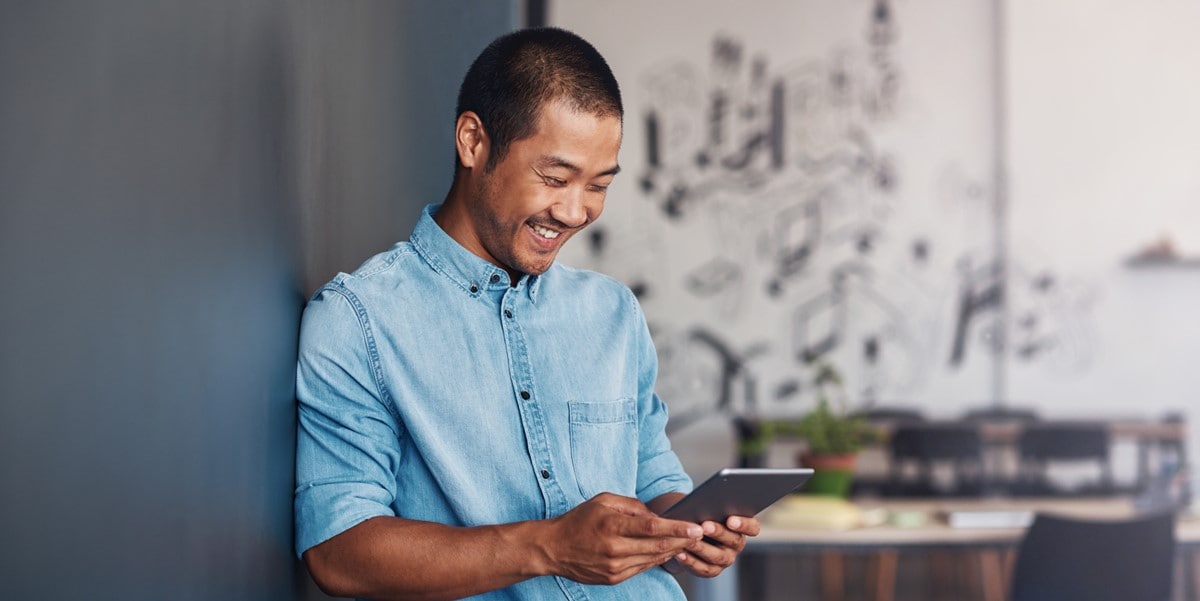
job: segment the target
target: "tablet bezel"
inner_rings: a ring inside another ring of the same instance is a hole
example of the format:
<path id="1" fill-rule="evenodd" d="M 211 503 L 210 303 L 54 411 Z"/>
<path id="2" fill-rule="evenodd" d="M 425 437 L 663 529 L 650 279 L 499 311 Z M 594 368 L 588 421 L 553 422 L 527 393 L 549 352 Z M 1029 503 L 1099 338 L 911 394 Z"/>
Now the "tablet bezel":
<path id="1" fill-rule="evenodd" d="M 724 468 L 715 473 L 687 495 L 665 510 L 660 517 L 697 523 L 712 521 L 723 523 L 728 517 L 735 516 L 753 517 L 784 496 L 799 489 L 815 472 L 810 468 Z"/>

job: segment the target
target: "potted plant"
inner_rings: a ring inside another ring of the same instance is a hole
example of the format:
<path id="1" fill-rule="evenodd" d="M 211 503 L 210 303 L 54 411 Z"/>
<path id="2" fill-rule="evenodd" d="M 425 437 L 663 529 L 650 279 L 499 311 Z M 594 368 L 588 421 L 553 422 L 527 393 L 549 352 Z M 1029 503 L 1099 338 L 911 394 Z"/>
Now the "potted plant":
<path id="1" fill-rule="evenodd" d="M 802 466 L 814 468 L 815 473 L 805 488 L 806 492 L 844 497 L 848 495 L 859 453 L 863 447 L 876 440 L 877 434 L 864 419 L 847 413 L 842 377 L 832 364 L 816 359 L 812 364 L 815 370 L 814 383 L 817 389 L 816 405 L 795 423 L 794 432 L 807 442 L 806 449 L 799 454 L 798 461 Z"/>
<path id="2" fill-rule="evenodd" d="M 803 490 L 808 493 L 842 496 L 848 495 L 859 451 L 865 446 L 877 440 L 877 434 L 863 418 L 847 414 L 842 377 L 836 368 L 826 360 L 814 359 L 808 363 L 814 371 L 813 380 L 817 392 L 815 407 L 797 419 L 752 421 L 748 420 L 735 420 L 740 440 L 739 449 L 743 467 L 763 466 L 766 450 L 777 436 L 800 437 L 807 443 L 797 459 L 801 466 L 814 468 L 815 472 Z"/>

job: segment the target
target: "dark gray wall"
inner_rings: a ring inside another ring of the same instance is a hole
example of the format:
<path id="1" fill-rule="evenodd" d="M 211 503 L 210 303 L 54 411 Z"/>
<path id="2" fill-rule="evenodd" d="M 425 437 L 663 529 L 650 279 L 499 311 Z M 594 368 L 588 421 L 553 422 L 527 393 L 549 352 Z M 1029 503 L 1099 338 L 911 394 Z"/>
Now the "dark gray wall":
<path id="1" fill-rule="evenodd" d="M 442 200 L 452 177 L 454 107 L 459 83 L 471 61 L 493 38 L 517 26 L 523 3 L 486 0 L 428 2 L 306 2 L 295 10 L 297 75 L 295 105 L 302 227 L 304 237 L 305 289 L 311 291 L 337 273 L 354 269 L 367 257 L 408 236 L 422 206 Z"/>
<path id="2" fill-rule="evenodd" d="M 443 191 L 449 175 L 449 128 L 454 89 L 465 65 L 490 37 L 513 27 L 515 10 L 509 3 L 286 2 L 279 0 L 72 2 L 0 2 L 0 277 L 8 284 L 0 296 L 0 599 L 272 600 L 307 596 L 306 578 L 292 556 L 293 365 L 298 319 L 304 298 L 316 283 L 408 233 L 417 207 Z"/>

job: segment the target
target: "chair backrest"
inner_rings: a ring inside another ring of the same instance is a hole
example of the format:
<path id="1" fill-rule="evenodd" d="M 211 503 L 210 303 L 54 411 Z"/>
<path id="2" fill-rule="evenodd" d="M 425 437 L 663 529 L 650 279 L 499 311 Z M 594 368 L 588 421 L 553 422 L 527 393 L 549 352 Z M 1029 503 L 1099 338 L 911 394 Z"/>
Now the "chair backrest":
<path id="1" fill-rule="evenodd" d="M 889 442 L 892 457 L 900 460 L 911 459 L 921 461 L 980 461 L 982 456 L 982 442 L 978 428 L 972 424 L 952 423 L 912 423 L 898 425 L 894 430 Z"/>
<path id="2" fill-rule="evenodd" d="M 1124 521 L 1111 522 L 1077 520 L 1039 514 L 1020 543 L 1011 589 L 1011 601 L 1054 601 L 1073 600 L 1104 601 L 1165 601 L 1170 597 L 1175 548 L 1175 517 L 1173 513 L 1161 513 Z"/>
<path id="3" fill-rule="evenodd" d="M 1081 491 L 1089 494 L 1115 492 L 1109 453 L 1111 444 L 1108 426 L 1100 423 L 1042 423 L 1027 425 L 1022 431 L 1018 441 L 1021 478 L 1026 488 L 1033 487 L 1029 492 L 1051 494 L 1064 491 L 1056 489 L 1048 476 L 1047 471 L 1051 462 L 1094 462 L 1100 469 L 1099 483 Z"/>
<path id="4" fill-rule="evenodd" d="M 1048 423 L 1026 426 L 1022 431 L 1018 444 L 1020 455 L 1024 458 L 1044 460 L 1079 460 L 1096 459 L 1108 461 L 1110 442 L 1108 427 L 1104 424 L 1068 423 L 1053 424 Z"/>
<path id="5" fill-rule="evenodd" d="M 862 418 L 872 422 L 907 423 L 913 423 L 924 422 L 926 418 L 919 409 L 901 406 L 875 406 L 862 409 L 853 412 L 854 416 Z"/>
<path id="6" fill-rule="evenodd" d="M 983 442 L 977 425 L 958 422 L 948 423 L 910 423 L 897 425 L 891 434 L 888 445 L 890 466 L 889 491 L 896 495 L 915 494 L 975 494 L 982 492 L 983 468 Z M 938 463 L 949 463 L 953 469 L 953 483 L 948 487 L 940 487 L 934 481 L 933 467 Z M 914 463 L 918 466 L 918 478 L 914 481 L 904 476 L 904 465 Z"/>

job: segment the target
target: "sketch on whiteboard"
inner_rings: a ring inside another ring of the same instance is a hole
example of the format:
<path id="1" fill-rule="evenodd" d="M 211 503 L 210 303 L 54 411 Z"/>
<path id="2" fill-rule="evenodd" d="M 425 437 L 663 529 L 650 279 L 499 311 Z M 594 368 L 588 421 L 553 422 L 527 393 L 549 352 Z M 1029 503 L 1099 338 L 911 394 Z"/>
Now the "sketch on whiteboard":
<path id="1" fill-rule="evenodd" d="M 590 237 L 589 266 L 619 277 L 638 293 L 659 349 L 659 392 L 671 402 L 673 429 L 714 413 L 795 414 L 813 400 L 806 364 L 817 357 L 833 362 L 845 373 L 853 399 L 864 404 L 919 396 L 932 379 L 967 373 L 978 379 L 978 398 L 986 396 L 988 366 L 1005 359 L 1061 369 L 1085 369 L 1095 342 L 1090 330 L 1088 288 L 1062 275 L 1004 267 L 991 238 L 995 216 L 988 163 L 961 165 L 959 155 L 925 160 L 917 171 L 896 135 L 897 124 L 911 118 L 893 2 L 872 0 L 860 41 L 834 44 L 821 54 L 795 58 L 761 51 L 731 32 L 712 35 L 707 56 L 647 63 L 635 81 L 637 103 L 628 108 L 626 136 L 643 152 L 632 167 L 643 208 L 611 217 Z"/>
<path id="2" fill-rule="evenodd" d="M 1000 309 L 1004 299 L 1003 269 L 999 261 L 992 259 L 981 265 L 976 265 L 970 256 L 960 258 L 959 267 L 960 289 L 958 296 L 953 339 L 948 363 L 950 367 L 958 367 L 964 363 L 972 333 L 977 341 L 987 346 L 988 350 L 995 354 L 1003 349 L 1003 324 Z"/>
<path id="3" fill-rule="evenodd" d="M 759 403 L 758 390 L 759 380 L 752 365 L 753 360 L 769 352 L 769 346 L 765 343 L 752 344 L 742 349 L 736 349 L 719 335 L 701 325 L 681 333 L 654 331 L 660 362 L 660 376 L 657 386 L 660 394 L 676 400 L 671 406 L 671 419 L 668 423 L 669 432 L 678 430 L 715 413 L 730 414 L 756 414 Z"/>
<path id="4" fill-rule="evenodd" d="M 651 68 L 641 80 L 647 102 L 641 122 L 646 149 L 640 187 L 645 197 L 655 204 L 667 228 L 699 225 L 712 242 L 684 277 L 681 289 L 691 296 L 712 301 L 713 315 L 736 320 L 749 295 L 776 300 L 780 321 L 794 320 L 793 329 L 774 327 L 775 349 L 814 345 L 792 358 L 795 362 L 841 349 L 841 337 L 803 342 L 820 316 L 803 317 L 806 311 L 824 302 L 843 313 L 851 305 L 872 312 L 853 315 L 855 359 L 873 372 L 861 381 L 867 396 L 879 388 L 912 387 L 920 372 L 904 358 L 922 356 L 916 349 L 897 350 L 897 340 L 911 347 L 917 337 L 907 333 L 902 317 L 912 315 L 872 288 L 876 271 L 869 262 L 887 236 L 899 181 L 893 158 L 872 138 L 871 123 L 893 116 L 899 70 L 888 57 L 887 46 L 894 38 L 886 8 L 874 13 L 871 57 L 841 47 L 826 58 L 775 69 L 763 56 L 751 56 L 743 42 L 727 35 L 714 37 L 707 69 L 682 61 Z M 749 399 L 751 407 L 790 402 L 806 388 L 791 369 L 772 382 L 774 393 Z M 929 242 L 918 242 L 914 262 L 928 258 Z M 756 240 L 754 254 L 746 255 L 744 240 Z M 734 366 L 727 351 L 718 353 Z M 663 365 L 661 373 L 668 374 L 673 365 Z"/>
<path id="5" fill-rule="evenodd" d="M 1062 276 L 1046 270 L 1028 272 L 1018 263 L 1010 262 L 1010 284 L 1012 291 L 1010 302 L 1012 321 L 1009 331 L 1012 337 L 1011 358 L 1021 363 L 1041 365 L 1053 373 L 1066 374 L 1081 374 L 1091 366 L 1098 344 L 1098 335 L 1090 316 L 1098 298 L 1096 286 L 1080 278 Z"/>

